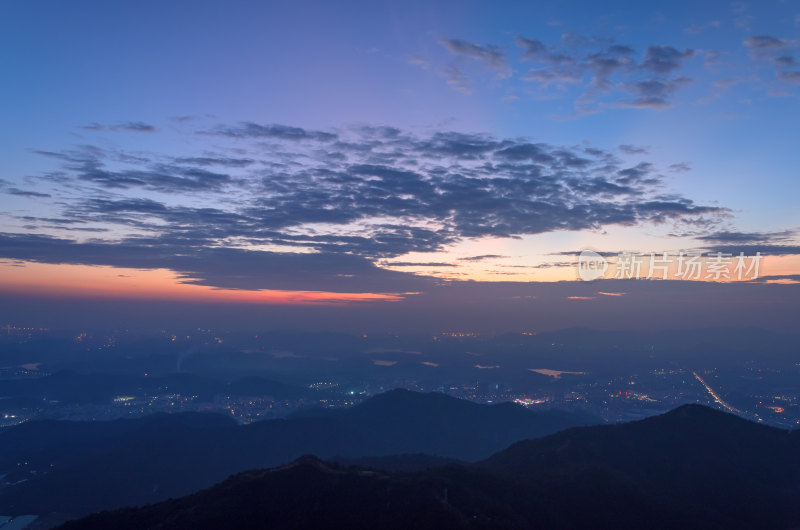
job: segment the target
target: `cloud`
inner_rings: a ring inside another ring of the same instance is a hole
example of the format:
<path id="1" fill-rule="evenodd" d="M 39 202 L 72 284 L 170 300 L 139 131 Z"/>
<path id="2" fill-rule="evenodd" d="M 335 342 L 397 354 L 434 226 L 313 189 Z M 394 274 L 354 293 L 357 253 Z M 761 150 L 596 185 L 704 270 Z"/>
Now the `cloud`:
<path id="1" fill-rule="evenodd" d="M 154 215 L 173 226 L 180 224 L 195 227 L 224 222 L 227 228 L 237 227 L 236 235 L 259 236 L 265 230 L 278 230 L 309 223 L 348 224 L 390 212 L 395 217 L 442 223 L 439 229 L 386 224 L 364 226 L 364 231 L 374 240 L 377 232 L 405 240 L 404 233 L 436 245 L 467 234 L 490 235 L 537 233 L 564 227 L 584 227 L 605 222 L 633 222 L 639 217 L 637 205 L 617 202 L 620 197 L 645 195 L 658 181 L 650 164 L 644 162 L 632 167 L 609 165 L 608 154 L 602 151 L 576 151 L 543 144 L 459 133 L 440 132 L 424 138 L 400 136 L 385 145 L 395 156 L 394 164 L 343 163 L 333 168 L 325 161 L 306 160 L 306 165 L 250 182 L 251 194 L 248 206 L 227 214 L 213 209 L 169 208 L 151 201 L 113 201 L 96 199 L 79 205 L 77 209 L 102 220 L 130 218 L 130 213 Z M 347 243 L 350 251 L 363 240 L 354 234 L 348 239 L 316 234 L 282 234 L 281 243 Z M 377 149 L 363 150 L 383 133 L 368 132 L 359 144 L 342 145 L 350 157 L 361 156 L 368 162 Z M 138 176 L 137 184 L 152 182 L 152 174 L 139 170 L 130 170 L 114 176 Z M 74 178 L 88 180 L 83 164 L 74 168 Z M 105 188 L 109 185 L 106 179 L 91 180 Z M 568 201 L 563 195 L 565 188 L 573 191 Z M 600 197 L 615 198 L 608 203 Z M 195 174 L 198 169 L 182 171 Z"/>
<path id="2" fill-rule="evenodd" d="M 668 166 L 668 170 L 675 173 L 681 173 L 691 171 L 691 165 L 687 163 L 675 163 Z"/>
<path id="3" fill-rule="evenodd" d="M 791 285 L 795 285 L 800 284 L 800 275 L 769 275 L 765 276 L 760 276 L 754 280 L 750 280 L 750 283 L 777 284 Z"/>
<path id="4" fill-rule="evenodd" d="M 92 182 L 108 188 L 114 188 L 127 189 L 137 187 L 143 187 L 154 190 L 174 193 L 184 191 L 216 190 L 220 188 L 231 180 L 229 176 L 200 169 L 161 165 L 148 170 L 136 170 L 114 171 L 106 170 L 99 166 L 88 163 L 78 175 L 79 179 Z"/>
<path id="5" fill-rule="evenodd" d="M 520 35 L 513 40 L 522 53 L 516 56 L 505 53 L 502 47 L 494 45 L 480 45 L 457 39 L 444 39 L 439 41 L 452 55 L 471 59 L 497 71 L 498 80 L 516 78 L 534 87 L 525 91 L 538 98 L 573 98 L 576 114 L 592 114 L 606 109 L 623 107 L 647 109 L 663 109 L 672 105 L 672 99 L 687 77 L 676 75 L 697 52 L 691 49 L 680 50 L 669 45 L 651 45 L 641 50 L 609 38 L 589 37 L 565 31 L 558 42 L 552 43 Z M 475 89 L 471 73 L 461 63 L 436 70 L 452 88 L 466 94 L 471 94 Z M 661 83 L 662 88 L 660 96 L 628 98 L 625 93 L 647 90 L 647 84 Z M 427 69 L 431 61 L 416 61 Z M 508 99 L 511 89 L 507 85 L 505 89 Z M 714 27 L 719 24 L 713 21 L 708 27 Z M 516 70 L 517 62 L 521 71 Z"/>
<path id="6" fill-rule="evenodd" d="M 550 55 L 548 51 L 548 47 L 540 41 L 519 36 L 516 40 L 517 45 L 523 49 L 524 53 L 521 60 L 524 61 L 529 61 L 550 60 Z"/>
<path id="7" fill-rule="evenodd" d="M 452 263 L 440 262 L 385 262 L 383 265 L 393 267 L 455 267 L 456 265 Z"/>
<path id="8" fill-rule="evenodd" d="M 507 258 L 508 256 L 492 254 L 484 254 L 486 255 L 481 255 L 465 257 L 459 258 L 459 260 L 464 261 L 468 261 L 472 262 L 483 261 L 489 259 L 496 259 Z"/>
<path id="9" fill-rule="evenodd" d="M 173 159 L 176 164 L 184 164 L 200 166 L 219 166 L 231 168 L 243 168 L 251 165 L 255 163 L 255 160 L 247 158 L 217 157 L 181 157 Z"/>
<path id="10" fill-rule="evenodd" d="M 744 43 L 751 53 L 751 57 L 758 68 L 771 67 L 775 69 L 775 78 L 779 81 L 790 83 L 800 83 L 800 72 L 785 70 L 794 67 L 798 64 L 794 56 L 786 51 L 791 47 L 796 49 L 796 42 L 786 39 L 781 39 L 766 35 L 749 37 Z M 787 95 L 786 90 L 773 88 L 769 90 L 769 95 Z"/>
<path id="11" fill-rule="evenodd" d="M 313 288 L 328 291 L 401 292 L 414 289 L 421 277 L 392 270 L 401 276 L 385 276 L 380 261 L 415 252 L 435 252 L 471 237 L 518 237 L 560 230 L 598 229 L 613 225 L 678 222 L 712 222 L 728 212 L 724 207 L 697 204 L 687 197 L 665 194 L 662 174 L 652 162 L 625 163 L 613 152 L 594 147 L 562 146 L 516 138 L 442 130 L 420 135 L 392 127 L 359 126 L 334 132 L 307 130 L 288 126 L 256 128 L 241 125 L 216 127 L 214 143 L 196 156 L 158 153 L 111 151 L 88 145 L 65 151 L 36 151 L 57 163 L 57 169 L 38 177 L 67 191 L 46 215 L 18 217 L 29 230 L 51 235 L 27 240 L 20 234 L 7 238 L 4 257 L 49 262 L 69 262 L 139 268 L 165 267 L 214 286 L 249 288 Z M 78 244 L 67 237 L 68 230 L 106 230 L 106 238 Z M 501 256 L 473 256 L 466 262 Z M 407 260 L 390 266 L 413 266 Z M 321 264 L 330 263 L 331 274 Z"/>
<path id="12" fill-rule="evenodd" d="M 672 97 L 681 85 L 691 82 L 689 78 L 678 78 L 672 81 L 666 80 L 658 80 L 654 79 L 630 83 L 625 84 L 627 91 L 634 95 L 634 98 L 621 101 L 620 105 L 625 107 L 636 108 L 645 108 L 662 109 L 672 107 Z"/>
<path id="13" fill-rule="evenodd" d="M 695 236 L 697 240 L 708 245 L 702 249 L 713 254 L 719 252 L 736 256 L 743 252 L 747 257 L 759 252 L 763 255 L 789 255 L 800 254 L 800 245 L 796 243 L 797 230 L 786 230 L 773 232 L 755 232 L 721 231 Z"/>
<path id="14" fill-rule="evenodd" d="M 217 129 L 204 133 L 207 134 L 226 136 L 236 138 L 261 138 L 298 141 L 311 140 L 322 142 L 329 142 L 337 139 L 337 135 L 333 133 L 320 131 L 308 130 L 302 128 L 276 124 L 263 125 L 252 122 L 244 122 L 236 126 L 230 127 L 218 127 Z"/>
<path id="15" fill-rule="evenodd" d="M 645 52 L 645 58 L 641 65 L 642 68 L 660 74 L 669 74 L 682 67 L 685 60 L 694 57 L 694 51 L 689 49 L 680 51 L 670 46 L 649 46 Z"/>
<path id="16" fill-rule="evenodd" d="M 790 239 L 794 236 L 794 231 L 764 232 L 748 232 L 726 231 L 720 231 L 694 237 L 702 242 L 730 244 L 728 243 L 772 243 L 778 241 L 785 241 Z"/>
<path id="17" fill-rule="evenodd" d="M 9 188 L 4 192 L 11 195 L 27 197 L 32 198 L 50 198 L 51 196 L 50 194 L 37 192 L 34 191 L 22 190 L 13 187 Z"/>
<path id="18" fill-rule="evenodd" d="M 559 87 L 569 84 L 577 85 L 583 83 L 583 75 L 579 70 L 560 67 L 552 67 L 548 68 L 533 69 L 529 71 L 520 78 L 524 81 L 534 82 L 546 88 L 550 88 L 552 84 Z"/>
<path id="19" fill-rule="evenodd" d="M 800 83 L 800 71 L 789 71 L 787 72 L 777 72 L 777 76 L 780 80 L 793 83 Z"/>
<path id="20" fill-rule="evenodd" d="M 649 150 L 647 147 L 631 145 L 632 144 L 624 144 L 617 146 L 621 151 L 626 154 L 648 154 Z"/>
<path id="21" fill-rule="evenodd" d="M 775 50 L 784 48 L 788 45 L 786 41 L 767 35 L 761 35 L 757 36 L 753 36 L 744 41 L 744 45 L 753 50 Z"/>
<path id="22" fill-rule="evenodd" d="M 415 291 L 433 284 L 431 280 L 406 273 L 381 269 L 365 258 L 339 253 L 280 253 L 230 248 L 181 248 L 177 251 L 167 245 L 156 246 L 131 240 L 113 243 L 82 242 L 32 234 L 14 234 L 0 233 L 0 257 L 56 264 L 102 265 L 143 269 L 169 269 L 178 273 L 182 283 L 213 286 L 218 288 L 255 290 L 262 289 L 350 292 L 401 293 Z"/>
<path id="23" fill-rule="evenodd" d="M 78 149 L 62 152 L 32 151 L 37 154 L 62 161 L 64 170 L 69 174 L 69 178 L 111 189 L 127 189 L 140 188 L 171 193 L 217 190 L 232 182 L 232 178 L 227 174 L 210 171 L 196 164 L 190 165 L 167 163 L 135 156 L 118 155 L 115 161 L 108 153 L 94 146 L 84 146 Z M 133 167 L 111 169 L 110 164 L 124 162 Z M 64 178 L 64 171 L 49 175 L 56 180 Z"/>
<path id="24" fill-rule="evenodd" d="M 796 67 L 798 63 L 791 51 L 796 51 L 798 45 L 794 40 L 782 39 L 768 35 L 754 35 L 743 42 L 748 49 L 755 69 L 765 69 L 770 68 L 774 70 L 775 79 L 787 83 L 800 83 L 800 72 L 787 69 Z M 789 95 L 789 90 L 775 86 L 771 83 L 768 87 L 768 95 L 781 97 Z"/>
<path id="25" fill-rule="evenodd" d="M 628 185 L 636 183 L 652 184 L 656 184 L 657 180 L 649 178 L 654 169 L 652 164 L 648 162 L 641 162 L 634 166 L 618 170 L 616 182 L 620 184 Z"/>
<path id="26" fill-rule="evenodd" d="M 605 108 L 617 106 L 662 109 L 672 105 L 671 99 L 686 78 L 679 76 L 671 80 L 666 77 L 682 68 L 686 60 L 693 58 L 696 52 L 688 49 L 681 51 L 669 46 L 650 46 L 645 49 L 643 59 L 637 64 L 637 51 L 630 46 L 615 43 L 609 39 L 588 38 L 566 33 L 562 39 L 567 48 L 548 45 L 539 40 L 519 36 L 515 43 L 524 50 L 521 61 L 538 63 L 538 66 L 521 75 L 520 79 L 533 83 L 543 89 L 555 88 L 564 95 L 572 86 L 582 91 L 574 101 L 581 113 L 590 113 Z M 620 91 L 640 94 L 648 92 L 632 100 L 619 98 Z"/>
<path id="27" fill-rule="evenodd" d="M 447 79 L 447 84 L 454 88 L 454 89 L 467 95 L 472 94 L 473 90 L 470 78 L 461 70 L 455 67 L 451 67 L 442 73 Z"/>
<path id="28" fill-rule="evenodd" d="M 152 133 L 156 132 L 156 127 L 147 123 L 139 121 L 130 121 L 128 122 L 122 122 L 114 125 L 106 126 L 95 122 L 81 127 L 82 129 L 92 131 L 120 131 L 146 133 Z"/>
<path id="29" fill-rule="evenodd" d="M 138 132 L 151 133 L 156 131 L 155 127 L 149 124 L 143 122 L 137 121 L 132 122 L 127 122 L 116 125 L 112 130 L 121 130 L 134 132 Z"/>
<path id="30" fill-rule="evenodd" d="M 493 46 L 482 46 L 456 39 L 444 39 L 440 42 L 452 54 L 466 57 L 478 60 L 493 68 L 500 69 L 507 67 L 505 55 Z"/>
<path id="31" fill-rule="evenodd" d="M 550 253 L 550 255 L 558 256 L 562 256 L 577 257 L 581 254 L 582 250 L 577 250 L 573 251 L 565 251 L 553 253 Z M 620 251 L 592 251 L 603 257 L 608 258 L 617 257 L 620 253 Z M 573 264 L 577 264 L 577 261 L 573 263 Z"/>
<path id="32" fill-rule="evenodd" d="M 800 245 L 750 244 L 743 244 L 741 245 L 732 244 L 728 245 L 713 245 L 702 248 L 708 253 L 714 254 L 719 253 L 737 256 L 742 253 L 746 256 L 753 256 L 758 252 L 762 255 L 771 255 L 775 256 L 790 255 L 800 255 Z"/>

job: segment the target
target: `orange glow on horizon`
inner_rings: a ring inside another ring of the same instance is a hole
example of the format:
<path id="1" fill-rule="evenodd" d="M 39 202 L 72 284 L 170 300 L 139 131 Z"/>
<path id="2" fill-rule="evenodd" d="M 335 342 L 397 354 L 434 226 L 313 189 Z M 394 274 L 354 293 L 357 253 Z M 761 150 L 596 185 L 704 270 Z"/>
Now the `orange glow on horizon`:
<path id="1" fill-rule="evenodd" d="M 339 304 L 363 302 L 399 301 L 417 293 L 375 293 L 333 292 L 302 290 L 273 290 L 225 289 L 190 283 L 192 279 L 183 277 L 169 269 L 150 269 L 146 270 L 100 266 L 43 263 L 0 260 L 0 292 L 34 296 L 79 297 L 119 299 L 147 299 L 204 302 L 221 302 L 259 304 Z M 439 277 L 450 275 L 453 282 L 466 280 L 491 282 L 498 281 L 548 282 L 577 281 L 577 268 L 559 267 L 538 270 L 544 271 L 544 275 L 533 278 L 522 276 L 505 277 L 481 272 L 481 262 L 462 262 L 472 270 L 462 277 L 444 272 Z M 759 281 L 769 284 L 799 284 L 796 279 L 780 277 L 800 274 L 800 255 L 763 256 L 759 273 Z M 625 292 L 597 291 L 598 296 L 611 297 L 625 296 Z M 750 279 L 720 278 L 717 283 L 747 283 Z M 592 300 L 597 296 L 569 296 L 569 300 Z M 613 279 L 615 266 L 613 262 L 604 278 Z M 412 271 L 428 275 L 431 271 Z M 701 276 L 697 281 L 711 281 Z M 497 264 L 488 264 L 488 268 L 494 268 Z M 670 276 L 668 280 L 678 279 Z"/>
<path id="2" fill-rule="evenodd" d="M 523 282 L 555 282 L 579 280 L 577 265 L 573 266 L 560 266 L 540 267 L 531 260 L 532 266 L 516 265 L 519 269 L 503 268 L 502 259 L 472 262 L 466 262 L 447 256 L 441 256 L 433 260 L 453 264 L 449 267 L 434 267 L 422 265 L 415 267 L 406 266 L 392 267 L 392 263 L 386 263 L 384 267 L 394 270 L 430 276 L 452 281 L 467 280 L 482 282 L 508 281 Z M 765 255 L 761 258 L 758 277 L 795 275 L 800 273 L 800 255 L 787 255 L 781 256 Z M 728 270 L 728 278 L 722 276 L 718 279 L 707 277 L 707 262 L 705 262 L 699 278 L 691 277 L 681 278 L 677 277 L 677 259 L 672 260 L 666 281 L 690 281 L 728 283 L 752 281 L 750 277 L 744 275 L 740 281 L 734 273 L 733 261 Z M 608 270 L 602 279 L 615 279 L 616 269 L 615 257 L 610 259 Z M 645 280 L 648 273 L 648 256 L 644 256 L 638 279 Z M 790 283 L 792 282 L 772 280 L 766 283 Z M 656 272 L 654 280 L 662 280 L 660 273 Z M 604 293 L 608 296 L 617 296 L 613 293 Z"/>
<path id="3" fill-rule="evenodd" d="M 145 270 L 117 268 L 108 266 L 66 265 L 45 264 L 32 262 L 22 262 L 0 261 L 0 290 L 7 293 L 67 297 L 154 299 L 181 301 L 244 303 L 261 304 L 328 304 L 373 301 L 398 301 L 413 293 L 347 293 L 312 291 L 222 289 L 189 283 L 172 271 L 165 269 Z"/>

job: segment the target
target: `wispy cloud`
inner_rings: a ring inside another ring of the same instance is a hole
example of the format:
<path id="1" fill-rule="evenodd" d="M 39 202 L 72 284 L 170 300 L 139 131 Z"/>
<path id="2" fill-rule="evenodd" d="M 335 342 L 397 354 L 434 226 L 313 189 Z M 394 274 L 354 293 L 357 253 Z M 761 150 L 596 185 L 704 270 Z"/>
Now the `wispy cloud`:
<path id="1" fill-rule="evenodd" d="M 483 62 L 489 66 L 496 69 L 502 69 L 507 67 L 507 63 L 505 55 L 496 47 L 492 46 L 483 46 L 456 39 L 443 39 L 441 42 L 452 54 L 470 58 Z"/>
<path id="2" fill-rule="evenodd" d="M 746 46 L 752 50 L 777 50 L 785 48 L 787 45 L 787 41 L 768 35 L 758 35 L 756 36 L 752 36 L 744 41 L 745 46 Z"/>
<path id="3" fill-rule="evenodd" d="M 5 190 L 5 193 L 12 195 L 33 198 L 50 198 L 52 194 L 38 192 L 27 190 L 21 190 L 17 188 L 12 187 Z"/>
<path id="4" fill-rule="evenodd" d="M 208 285 L 244 288 L 287 288 L 301 285 L 303 274 L 320 290 L 376 291 L 378 279 L 387 283 L 380 291 L 400 292 L 422 281 L 418 276 L 397 271 L 390 277 L 375 263 L 414 252 L 433 252 L 472 237 L 513 237 L 562 230 L 594 229 L 614 225 L 712 220 L 727 213 L 723 207 L 697 204 L 687 197 L 666 194 L 662 174 L 652 162 L 640 160 L 646 151 L 631 147 L 621 151 L 637 155 L 636 163 L 627 162 L 614 152 L 592 147 L 567 147 L 524 139 L 446 131 L 417 135 L 392 127 L 361 126 L 335 131 L 308 130 L 293 126 L 247 123 L 210 129 L 215 141 L 196 155 L 175 156 L 168 153 L 130 153 L 86 145 L 65 151 L 36 151 L 58 164 L 55 170 L 36 177 L 64 190 L 79 189 L 79 195 L 66 193 L 51 205 L 61 216 L 19 218 L 37 236 L 6 235 L 4 257 L 59 263 L 101 264 L 135 268 L 166 267 L 179 272 L 186 281 L 198 281 Z M 66 235 L 73 229 L 112 232 L 117 237 L 78 243 Z M 489 254 L 462 258 L 465 263 L 499 258 L 504 256 Z M 406 260 L 390 264 L 395 267 L 440 265 Z"/>
<path id="5" fill-rule="evenodd" d="M 157 130 L 155 126 L 141 121 L 131 121 L 127 122 L 123 122 L 112 125 L 104 125 L 95 122 L 81 127 L 82 129 L 90 131 L 120 131 L 144 133 L 153 133 Z"/>
<path id="6" fill-rule="evenodd" d="M 459 258 L 459 260 L 464 261 L 468 261 L 473 262 L 482 261 L 490 259 L 501 259 L 509 256 L 498 255 L 494 254 L 487 254 L 485 255 L 471 256 Z"/>
<path id="7" fill-rule="evenodd" d="M 520 73 L 514 77 L 535 88 L 536 92 L 547 93 L 555 97 L 565 97 L 574 90 L 580 91 L 575 96 L 575 104 L 580 113 L 592 113 L 606 108 L 623 107 L 662 109 L 671 106 L 677 90 L 688 81 L 688 77 L 676 75 L 696 53 L 690 49 L 681 50 L 667 45 L 650 45 L 641 53 L 631 46 L 615 43 L 612 39 L 584 36 L 565 31 L 560 42 L 550 44 L 538 39 L 519 36 L 514 40 L 522 55 L 516 58 L 502 51 L 500 47 L 491 45 L 483 46 L 456 39 L 447 39 L 440 41 L 453 55 L 472 59 L 504 73 L 498 77 L 510 77 L 517 72 L 517 59 Z M 474 89 L 473 79 L 462 68 L 453 65 L 444 72 L 448 83 L 455 89 L 465 93 L 472 93 Z"/>

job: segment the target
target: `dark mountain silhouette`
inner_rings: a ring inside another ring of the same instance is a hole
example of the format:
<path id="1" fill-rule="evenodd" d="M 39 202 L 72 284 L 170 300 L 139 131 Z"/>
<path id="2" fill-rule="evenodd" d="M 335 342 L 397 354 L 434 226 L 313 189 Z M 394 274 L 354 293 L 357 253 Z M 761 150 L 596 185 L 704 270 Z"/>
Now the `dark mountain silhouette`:
<path id="1" fill-rule="evenodd" d="M 540 439 L 519 442 L 476 465 L 527 484 L 532 476 L 545 482 L 552 491 L 562 491 L 583 499 L 583 506 L 602 520 L 624 523 L 628 515 L 632 517 L 629 526 L 634 527 L 636 518 L 649 512 L 668 514 L 671 519 L 660 516 L 662 521 L 677 524 L 688 517 L 692 520 L 691 526 L 703 525 L 710 528 L 788 528 L 800 524 L 800 431 L 787 431 L 765 426 L 700 405 L 685 405 L 665 414 L 626 424 L 571 429 Z"/>
<path id="2" fill-rule="evenodd" d="M 514 520 L 515 514 L 465 481 L 457 481 L 444 476 L 433 475 L 397 474 L 361 468 L 345 468 L 307 456 L 287 466 L 270 470 L 250 471 L 236 475 L 211 488 L 186 497 L 138 509 L 125 509 L 93 515 L 81 520 L 67 523 L 62 529 L 101 529 L 114 528 L 118 530 L 154 528 L 191 529 L 231 528 L 246 529 L 316 529 L 320 528 L 389 529 L 496 528 L 499 523 L 504 528 L 522 528 L 523 520 Z"/>
<path id="3" fill-rule="evenodd" d="M 97 510 L 150 503 L 187 494 L 210 486 L 236 472 L 285 464 L 307 453 L 326 458 L 357 458 L 422 453 L 436 457 L 473 461 L 486 457 L 516 441 L 546 435 L 572 426 L 598 423 L 593 416 L 553 410 L 535 412 L 514 404 L 482 405 L 438 394 L 421 394 L 398 389 L 378 396 L 350 409 L 320 412 L 310 417 L 265 421 L 242 426 L 219 414 L 159 414 L 139 419 L 89 423 L 57 421 L 27 423 L 0 433 L 0 473 L 7 473 L 4 481 L 13 485 L 0 488 L 0 512 L 13 514 L 57 512 L 81 515 Z M 406 469 L 425 469 L 418 463 L 408 463 Z"/>
<path id="4" fill-rule="evenodd" d="M 705 407 L 692 405 L 652 418 L 621 425 L 574 428 L 536 440 L 522 441 L 478 463 L 446 466 L 415 473 L 393 472 L 325 463 L 308 456 L 282 468 L 238 474 L 213 487 L 190 496 L 140 508 L 129 508 L 95 515 L 66 524 L 66 529 L 189 528 L 427 528 L 670 529 L 675 528 L 726 529 L 783 529 L 800 527 L 800 434 L 767 427 Z"/>
<path id="5" fill-rule="evenodd" d="M 372 457 L 348 458 L 333 458 L 331 462 L 345 466 L 355 466 L 387 471 L 414 472 L 438 468 L 453 464 L 465 464 L 466 462 L 455 459 L 417 453 L 415 454 L 406 454 Z"/>

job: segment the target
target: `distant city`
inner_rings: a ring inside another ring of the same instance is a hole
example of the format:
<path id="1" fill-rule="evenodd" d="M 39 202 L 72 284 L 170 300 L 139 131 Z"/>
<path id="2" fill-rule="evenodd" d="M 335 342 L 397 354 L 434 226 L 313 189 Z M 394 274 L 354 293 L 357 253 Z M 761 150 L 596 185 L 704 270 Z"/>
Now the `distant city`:
<path id="1" fill-rule="evenodd" d="M 140 335 L 127 330 L 99 334 L 83 330 L 61 331 L 7 324 L 0 342 L 12 362 L 0 368 L 0 427 L 5 428 L 35 419 L 106 420 L 185 411 L 224 413 L 243 423 L 279 418 L 319 408 L 347 408 L 392 388 L 441 393 L 479 403 L 513 402 L 531 409 L 582 410 L 613 424 L 663 413 L 685 403 L 699 403 L 780 428 L 800 427 L 800 363 L 790 354 L 743 356 L 739 350 L 726 357 L 725 345 L 703 346 L 703 332 L 697 335 L 698 348 L 711 348 L 694 356 L 685 351 L 673 356 L 658 333 L 620 349 L 615 334 L 581 330 L 568 333 L 542 334 L 527 330 L 516 334 L 487 335 L 466 331 L 450 331 L 425 336 L 312 334 L 291 349 L 295 337 L 284 333 L 240 334 L 211 329 L 163 330 L 156 336 Z M 779 351 L 786 338 L 774 336 Z M 620 357 L 636 357 L 636 362 L 620 362 Z"/>

